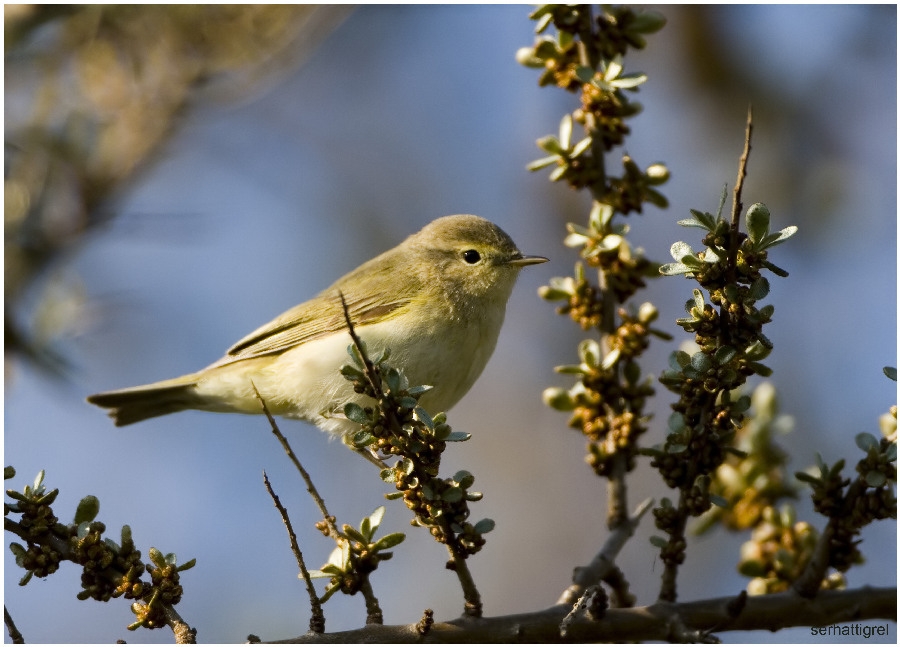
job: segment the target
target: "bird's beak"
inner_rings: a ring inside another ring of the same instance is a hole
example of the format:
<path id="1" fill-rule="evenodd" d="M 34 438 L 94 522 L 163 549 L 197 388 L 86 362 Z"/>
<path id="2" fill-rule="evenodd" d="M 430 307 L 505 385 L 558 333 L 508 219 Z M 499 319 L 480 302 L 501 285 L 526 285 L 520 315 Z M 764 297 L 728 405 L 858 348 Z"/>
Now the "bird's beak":
<path id="1" fill-rule="evenodd" d="M 513 258 L 508 261 L 508 264 L 516 266 L 525 266 L 543 263 L 548 261 L 550 259 L 540 256 L 519 255 L 520 256 Z"/>

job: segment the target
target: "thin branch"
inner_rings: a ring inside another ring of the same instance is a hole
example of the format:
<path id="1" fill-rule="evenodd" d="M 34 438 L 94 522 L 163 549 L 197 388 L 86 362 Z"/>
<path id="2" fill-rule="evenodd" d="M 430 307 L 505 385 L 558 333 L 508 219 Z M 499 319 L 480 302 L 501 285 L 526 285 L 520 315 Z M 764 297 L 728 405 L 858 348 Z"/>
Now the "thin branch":
<path id="1" fill-rule="evenodd" d="M 280 431 L 264 400 L 251 380 L 251 385 L 264 413 L 269 421 L 273 434 L 277 437 L 288 456 L 294 464 L 307 486 L 307 490 L 319 508 L 329 532 L 329 537 L 338 538 L 342 536 L 335 526 L 334 518 L 328 513 L 327 508 L 323 499 L 318 492 L 313 483 L 309 474 L 302 465 L 285 437 Z"/>
<path id="2" fill-rule="evenodd" d="M 633 516 L 610 533 L 601 549 L 588 565 L 576 568 L 573 575 L 573 584 L 566 589 L 558 600 L 557 604 L 571 605 L 576 603 L 590 586 L 596 585 L 615 568 L 615 559 L 629 538 L 633 535 L 635 530 L 644 514 L 650 509 L 653 503 L 653 499 L 647 499 L 638 506 Z"/>
<path id="3" fill-rule="evenodd" d="M 6 606 L 4 604 L 4 614 L 5 624 L 9 635 L 14 645 L 15 644 L 25 644 L 24 638 L 19 631 L 10 615 Z"/>
<path id="4" fill-rule="evenodd" d="M 367 625 L 375 624 L 376 625 L 383 625 L 383 612 L 375 595 L 368 577 L 367 577 L 360 583 L 360 591 L 363 595 L 365 601 L 367 613 L 366 622 Z"/>
<path id="5" fill-rule="evenodd" d="M 310 601 L 311 614 L 309 626 L 311 631 L 321 634 L 325 629 L 325 618 L 321 603 L 313 585 L 311 577 L 304 560 L 286 508 L 282 505 L 279 498 L 274 491 L 264 470 L 264 482 L 266 489 L 279 512 L 288 532 L 291 549 L 299 566 L 303 579 L 306 585 Z"/>
<path id="6" fill-rule="evenodd" d="M 842 514 L 849 514 L 865 491 L 866 485 L 862 477 L 858 477 L 849 487 L 845 496 L 843 507 L 844 513 L 839 513 L 835 516 L 830 517 L 815 547 L 811 558 L 800 575 L 792 584 L 792 590 L 803 597 L 812 598 L 817 594 L 829 568 L 831 560 L 832 543 L 839 525 L 842 520 Z"/>
<path id="7" fill-rule="evenodd" d="M 172 629 L 176 640 L 176 644 L 196 644 L 196 636 L 197 630 L 188 625 L 172 605 L 164 602 L 158 602 L 160 608 L 165 616 L 167 625 Z"/>
<path id="8" fill-rule="evenodd" d="M 465 602 L 464 607 L 464 616 L 472 618 L 482 618 L 483 607 L 479 592 L 469 569 L 467 561 L 465 556 L 458 553 L 455 547 L 455 543 L 452 539 L 446 543 L 451 559 L 447 566 L 456 573 L 462 588 Z"/>
<path id="9" fill-rule="evenodd" d="M 747 120 L 743 153 L 740 158 L 737 178 L 734 189 L 734 196 L 732 212 L 731 227 L 734 232 L 738 232 L 740 214 L 743 208 L 741 195 L 742 193 L 743 183 L 747 173 L 747 167 L 751 146 L 752 124 L 752 106 L 748 106 Z"/>

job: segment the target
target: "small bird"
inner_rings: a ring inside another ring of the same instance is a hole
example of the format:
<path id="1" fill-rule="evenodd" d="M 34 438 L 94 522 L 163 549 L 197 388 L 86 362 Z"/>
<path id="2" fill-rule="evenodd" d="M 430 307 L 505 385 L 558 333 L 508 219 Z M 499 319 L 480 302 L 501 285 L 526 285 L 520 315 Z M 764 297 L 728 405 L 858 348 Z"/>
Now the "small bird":
<path id="1" fill-rule="evenodd" d="M 411 385 L 433 386 L 419 401 L 432 414 L 450 409 L 467 393 L 486 365 L 496 345 L 508 301 L 520 268 L 548 261 L 545 257 L 523 255 L 505 232 L 489 221 L 474 215 L 452 215 L 435 220 L 392 249 L 359 266 L 312 299 L 293 308 L 236 342 L 220 360 L 197 372 L 161 382 L 90 395 L 86 401 L 107 409 L 118 427 L 188 409 L 231 413 L 262 414 L 254 386 L 273 415 L 305 420 L 332 434 L 346 435 L 359 427 L 343 416 L 343 405 L 351 400 L 365 406 L 366 396 L 356 393 L 339 369 L 350 361 L 347 350 L 351 341 L 341 301 L 342 294 L 355 330 L 373 358 L 389 347 L 391 364 L 404 372 Z"/>

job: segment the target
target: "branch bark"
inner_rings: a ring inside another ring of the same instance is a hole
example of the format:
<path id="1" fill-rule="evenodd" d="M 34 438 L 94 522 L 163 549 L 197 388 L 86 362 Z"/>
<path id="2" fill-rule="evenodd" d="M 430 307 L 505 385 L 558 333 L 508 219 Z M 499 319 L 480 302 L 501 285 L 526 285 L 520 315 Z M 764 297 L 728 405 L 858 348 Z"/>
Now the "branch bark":
<path id="1" fill-rule="evenodd" d="M 897 612 L 896 588 L 863 587 L 851 590 L 822 592 L 811 601 L 791 592 L 748 598 L 739 614 L 734 617 L 735 596 L 684 603 L 657 603 L 651 606 L 625 609 L 609 609 L 600 621 L 592 621 L 580 616 L 567 627 L 566 642 L 613 642 L 659 640 L 664 641 L 676 638 L 675 632 L 683 633 L 687 629 L 702 632 L 720 632 L 742 630 L 775 631 L 789 627 L 804 626 L 812 627 L 877 619 L 896 622 Z M 571 608 L 567 605 L 557 605 L 541 611 L 491 618 L 461 618 L 447 622 L 434 623 L 423 637 L 414 624 L 370 626 L 360 629 L 328 634 L 311 634 L 274 642 L 278 644 L 376 642 L 416 643 L 560 642 L 559 625 Z"/>

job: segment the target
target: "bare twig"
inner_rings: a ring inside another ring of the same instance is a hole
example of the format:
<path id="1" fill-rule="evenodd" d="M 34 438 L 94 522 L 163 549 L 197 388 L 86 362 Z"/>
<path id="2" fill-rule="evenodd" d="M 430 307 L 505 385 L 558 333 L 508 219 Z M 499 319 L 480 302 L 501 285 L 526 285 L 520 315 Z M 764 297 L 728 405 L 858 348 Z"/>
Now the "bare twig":
<path id="1" fill-rule="evenodd" d="M 743 208 L 741 196 L 744 180 L 746 176 L 751 145 L 752 125 L 752 106 L 748 106 L 747 120 L 743 153 L 740 158 L 737 178 L 734 189 L 734 196 L 732 212 L 731 227 L 734 232 L 738 231 L 740 214 Z"/>
<path id="2" fill-rule="evenodd" d="M 456 573 L 462 588 L 465 602 L 464 607 L 464 616 L 472 618 L 482 618 L 483 607 L 479 592 L 469 569 L 466 557 L 458 552 L 455 547 L 455 542 L 451 540 L 447 543 L 448 551 L 451 557 L 448 567 Z"/>
<path id="3" fill-rule="evenodd" d="M 302 465 L 296 455 L 293 451 L 287 439 L 280 431 L 264 400 L 251 380 L 251 385 L 264 413 L 269 421 L 273 434 L 276 436 L 289 457 L 296 467 L 307 486 L 307 490 L 319 508 L 329 532 L 329 536 L 336 538 L 343 536 L 335 526 L 334 519 L 328 512 L 324 501 L 318 492 L 313 483 L 309 474 Z"/>
<path id="4" fill-rule="evenodd" d="M 653 503 L 653 499 L 647 499 L 638 506 L 633 516 L 610 533 L 601 549 L 588 565 L 576 568 L 573 575 L 573 584 L 566 589 L 557 601 L 558 604 L 572 605 L 578 601 L 588 587 L 598 584 L 615 568 L 615 559 L 627 541 L 633 534 L 642 517 L 651 507 Z"/>
<path id="5" fill-rule="evenodd" d="M 196 636 L 197 630 L 189 626 L 171 604 L 159 602 L 159 607 L 163 612 L 165 616 L 167 625 L 172 629 L 176 640 L 176 644 L 196 644 Z"/>
<path id="6" fill-rule="evenodd" d="M 325 629 L 325 619 L 321 604 L 312 582 L 311 577 L 304 560 L 286 508 L 282 505 L 279 498 L 274 492 L 266 473 L 264 472 L 264 482 L 266 489 L 279 512 L 288 532 L 291 549 L 295 556 L 308 592 L 311 607 L 310 630 L 316 633 L 322 633 Z"/>
<path id="7" fill-rule="evenodd" d="M 365 601 L 367 613 L 366 622 L 367 625 L 374 624 L 379 625 L 383 625 L 383 612 L 375 595 L 369 580 L 366 577 L 360 584 L 360 591 L 363 595 Z"/>
<path id="8" fill-rule="evenodd" d="M 14 645 L 15 644 L 25 644 L 24 638 L 17 628 L 6 607 L 4 604 L 4 618 L 8 633 Z"/>

